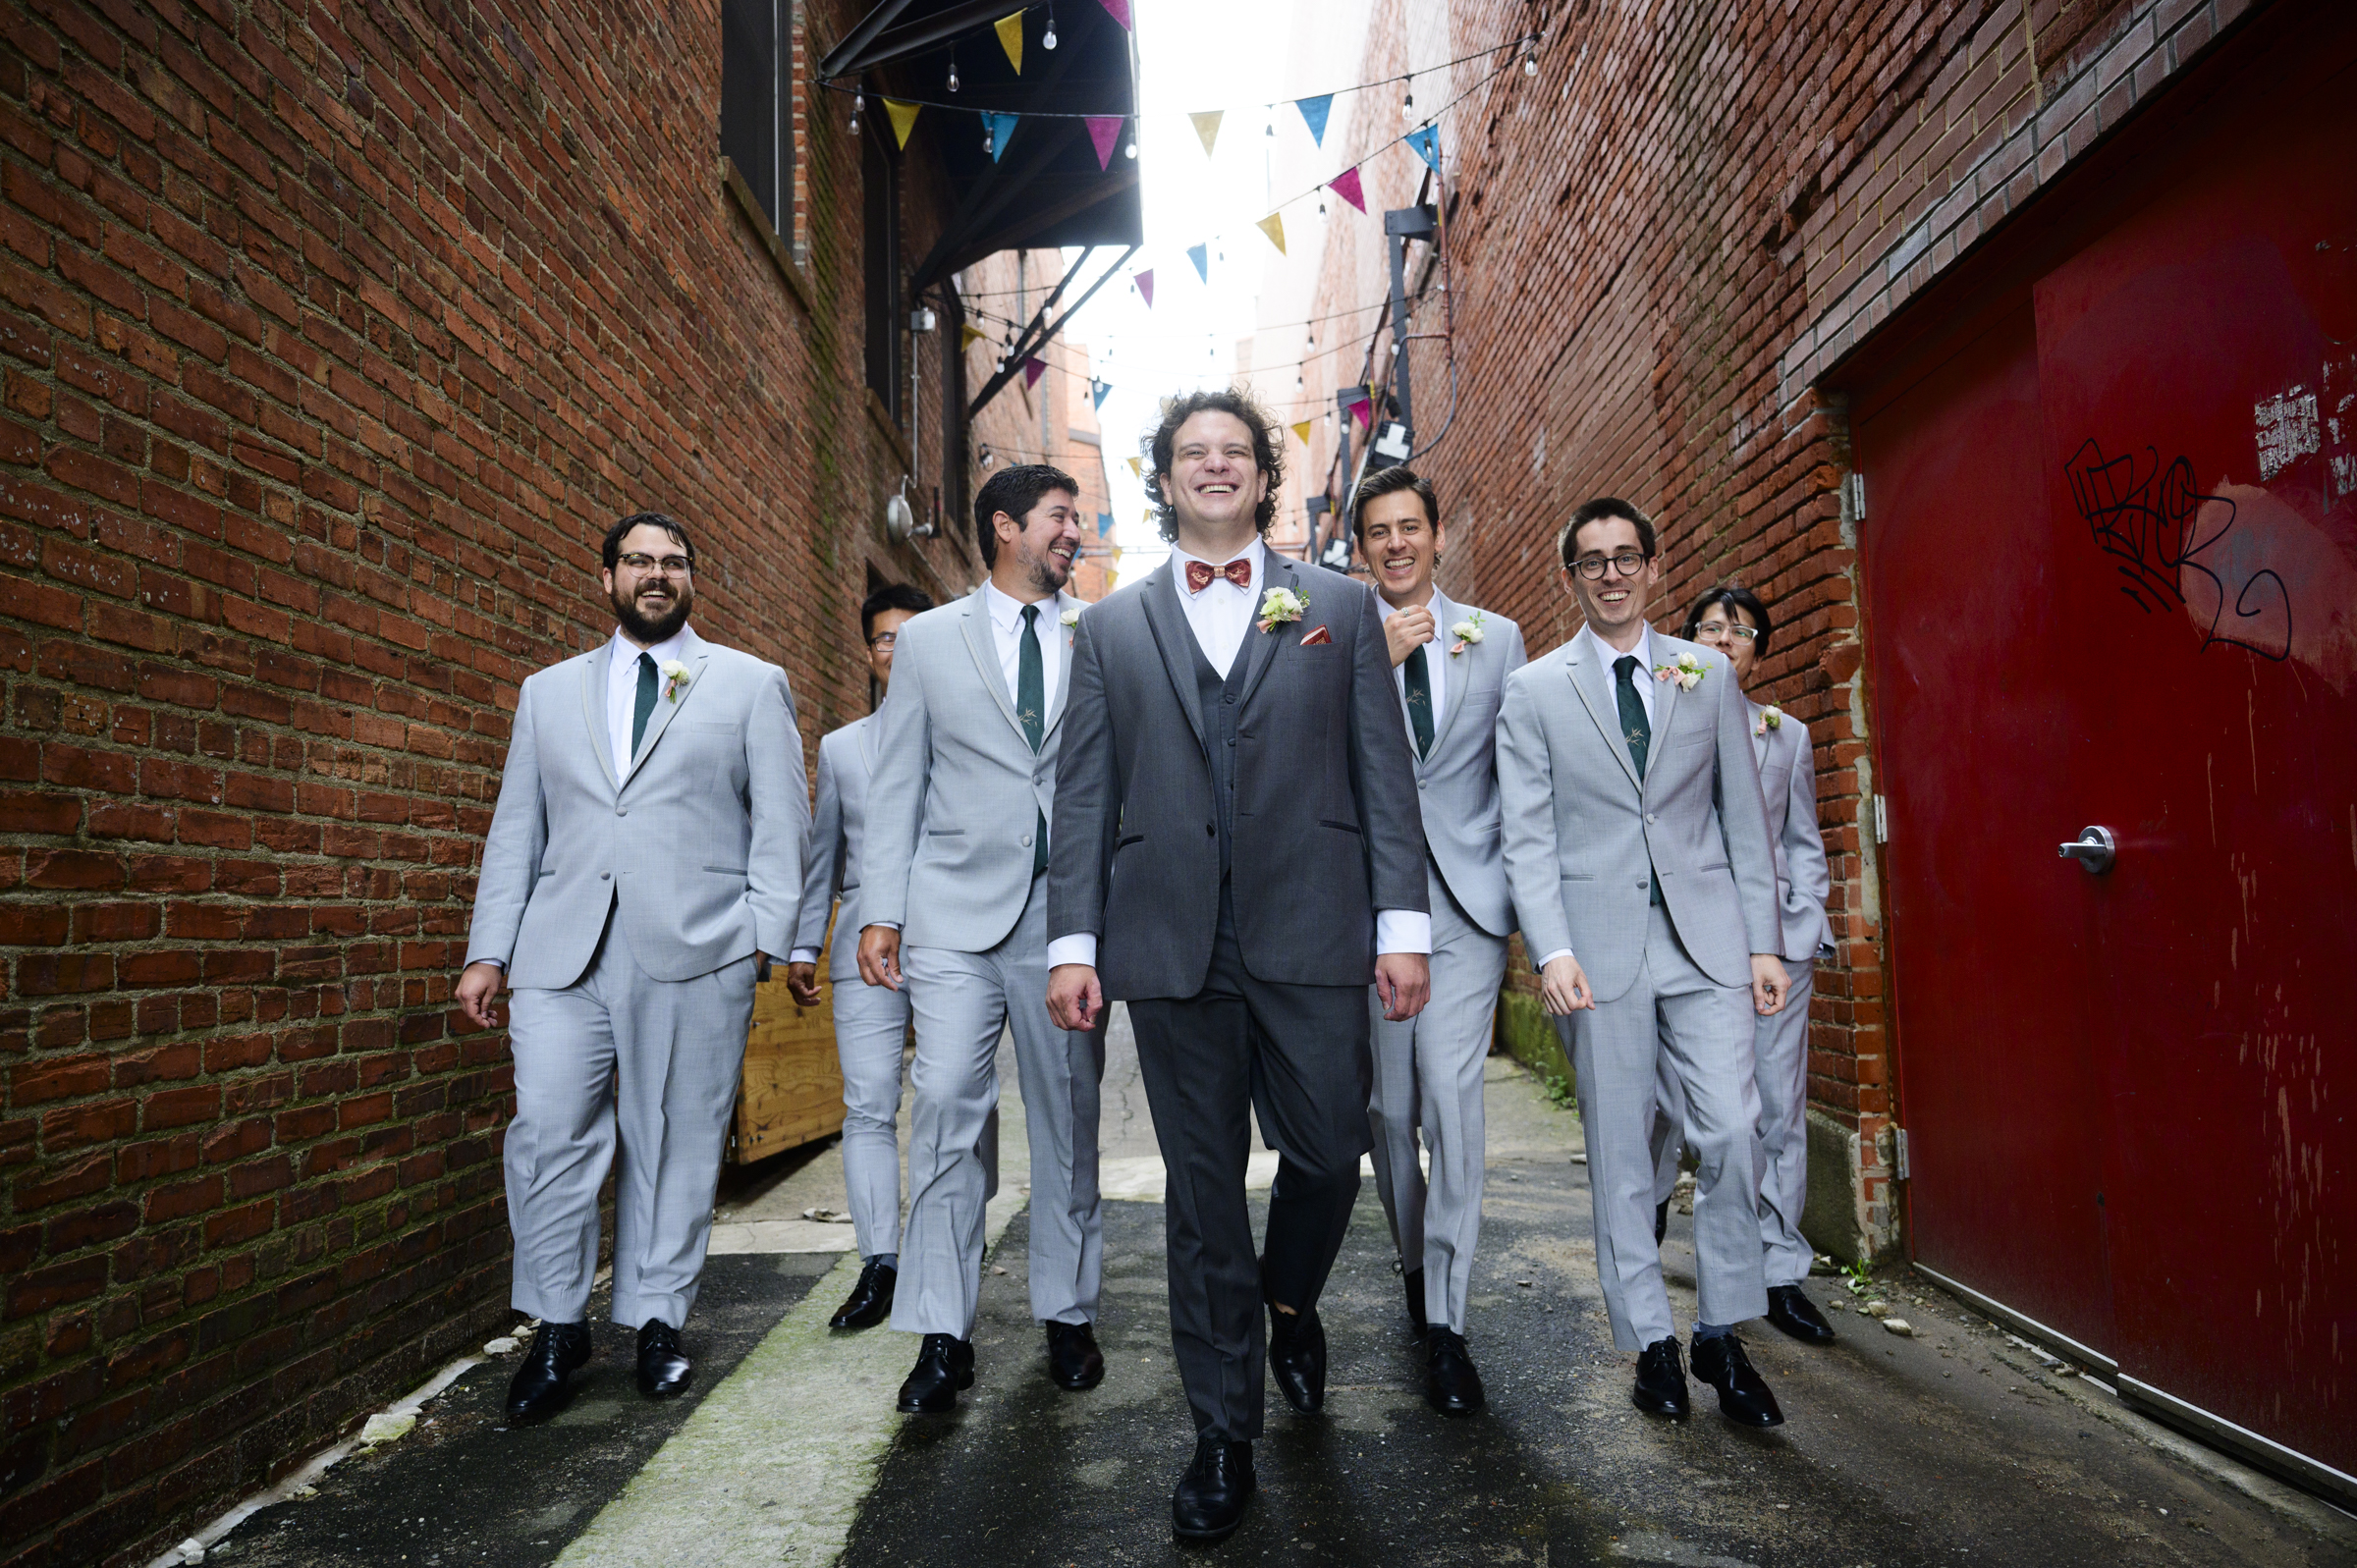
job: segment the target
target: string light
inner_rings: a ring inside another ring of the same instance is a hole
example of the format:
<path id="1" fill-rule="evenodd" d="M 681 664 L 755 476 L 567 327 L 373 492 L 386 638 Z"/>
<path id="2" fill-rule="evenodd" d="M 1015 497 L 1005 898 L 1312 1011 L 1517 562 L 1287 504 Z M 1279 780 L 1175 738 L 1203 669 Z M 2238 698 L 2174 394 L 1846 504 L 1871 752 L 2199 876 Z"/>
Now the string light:
<path id="1" fill-rule="evenodd" d="M 855 91 L 850 122 L 850 131 L 855 135 L 860 131 L 860 116 L 864 106 L 864 98 L 863 91 Z"/>
<path id="2" fill-rule="evenodd" d="M 1052 51 L 1058 47 L 1058 36 L 1056 31 L 1053 7 L 1048 8 L 1046 30 L 1043 39 L 1043 48 Z"/>
<path id="3" fill-rule="evenodd" d="M 1403 97 L 1402 108 L 1402 116 L 1406 119 L 1412 119 L 1414 112 L 1414 100 L 1412 88 L 1413 73 L 1406 78 L 1407 87 Z"/>
<path id="4" fill-rule="evenodd" d="M 1124 157 L 1133 160 L 1138 156 L 1138 148 L 1135 140 L 1132 136 L 1124 146 Z"/>
<path id="5" fill-rule="evenodd" d="M 959 89 L 959 80 L 957 69 L 954 48 L 950 54 L 949 72 L 947 81 L 947 90 L 952 93 L 957 93 Z"/>
<path id="6" fill-rule="evenodd" d="M 1523 61 L 1523 72 L 1526 77 L 1535 77 L 1538 73 L 1538 62 L 1534 51 L 1526 54 Z"/>

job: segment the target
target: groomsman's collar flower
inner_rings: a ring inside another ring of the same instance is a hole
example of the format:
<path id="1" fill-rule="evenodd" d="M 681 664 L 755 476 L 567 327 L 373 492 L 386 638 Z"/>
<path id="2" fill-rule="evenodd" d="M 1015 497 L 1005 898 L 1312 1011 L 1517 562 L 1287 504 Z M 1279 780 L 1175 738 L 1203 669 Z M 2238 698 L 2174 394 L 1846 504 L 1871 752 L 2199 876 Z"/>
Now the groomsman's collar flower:
<path id="1" fill-rule="evenodd" d="M 1679 652 L 1672 664 L 1655 666 L 1654 673 L 1658 681 L 1675 680 L 1682 690 L 1692 690 L 1701 683 L 1707 672 L 1700 660 L 1692 652 Z"/>
<path id="2" fill-rule="evenodd" d="M 1080 618 L 1081 608 L 1078 604 L 1074 604 L 1064 609 L 1060 618 L 1061 623 L 1067 627 L 1076 626 Z"/>
<path id="3" fill-rule="evenodd" d="M 1453 624 L 1450 628 L 1450 634 L 1456 639 L 1449 651 L 1452 657 L 1460 656 L 1467 646 L 1483 642 L 1485 635 L 1483 627 L 1486 617 L 1484 613 L 1476 611 L 1471 616 Z"/>
<path id="4" fill-rule="evenodd" d="M 1772 704 L 1762 708 L 1754 732 L 1755 736 L 1764 736 L 1768 731 L 1780 729 L 1783 719 L 1781 709 Z"/>
<path id="5" fill-rule="evenodd" d="M 1308 596 L 1284 587 L 1270 587 L 1259 610 L 1258 627 L 1263 633 L 1273 632 L 1278 625 L 1298 621 L 1308 608 Z"/>
<path id="6" fill-rule="evenodd" d="M 664 678 L 666 699 L 676 703 L 693 677 L 689 668 L 684 661 L 675 660 L 664 661 L 660 667 L 660 673 Z"/>

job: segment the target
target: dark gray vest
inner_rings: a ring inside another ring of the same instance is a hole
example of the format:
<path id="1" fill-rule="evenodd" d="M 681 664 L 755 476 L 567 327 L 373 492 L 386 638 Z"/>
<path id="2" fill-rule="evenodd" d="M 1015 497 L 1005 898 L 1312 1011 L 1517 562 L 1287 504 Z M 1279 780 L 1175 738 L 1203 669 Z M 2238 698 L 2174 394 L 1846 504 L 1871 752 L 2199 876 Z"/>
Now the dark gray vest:
<path id="1" fill-rule="evenodd" d="M 1208 662 L 1190 634 L 1188 639 L 1198 691 L 1198 702 L 1211 760 L 1211 773 L 1217 808 L 1218 844 L 1222 879 L 1225 883 L 1232 870 L 1236 766 L 1236 738 L 1243 677 L 1248 662 L 1249 645 L 1239 647 L 1228 676 L 1223 679 Z"/>

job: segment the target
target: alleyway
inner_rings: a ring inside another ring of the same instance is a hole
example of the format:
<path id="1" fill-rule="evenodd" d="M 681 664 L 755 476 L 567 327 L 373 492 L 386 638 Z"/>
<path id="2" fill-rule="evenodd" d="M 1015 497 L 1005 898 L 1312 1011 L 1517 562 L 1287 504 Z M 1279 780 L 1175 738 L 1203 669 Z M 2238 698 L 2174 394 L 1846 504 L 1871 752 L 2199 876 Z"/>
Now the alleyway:
<path id="1" fill-rule="evenodd" d="M 2086 1379 L 2054 1376 L 2033 1353 L 1901 1273 L 1876 1285 L 1914 1330 L 1902 1338 L 1853 1310 L 1836 1314 L 1841 1344 L 1811 1353 L 1755 1325 L 1747 1339 L 1791 1420 L 1766 1436 L 1724 1424 L 1704 1399 L 1682 1427 L 1646 1420 L 1628 1405 L 1629 1359 L 1614 1352 L 1598 1302 L 1576 1119 L 1502 1057 L 1490 1067 L 1490 1180 L 1471 1337 L 1494 1402 L 1487 1418 L 1447 1424 L 1426 1411 L 1371 1182 L 1324 1307 L 1335 1358 L 1327 1418 L 1271 1417 L 1256 1508 L 1237 1537 L 1200 1556 L 1225 1560 L 1406 1565 L 1621 1561 L 1686 1565 L 2131 1564 L 2357 1564 L 2357 1522 L 2144 1423 Z M 1190 1435 L 1168 1346 L 1156 1159 L 1132 1053 L 1118 1013 L 1106 1088 L 1107 1228 L 1106 1382 L 1085 1396 L 1057 1392 L 1042 1376 L 1039 1332 L 1025 1317 L 1021 1111 L 1008 1071 L 1003 1187 L 977 1342 L 978 1383 L 954 1420 L 904 1422 L 890 1407 L 912 1342 L 887 1331 L 832 1337 L 823 1325 L 856 1268 L 844 1226 L 802 1217 L 842 1196 L 833 1151 L 723 1196 L 724 1243 L 795 1246 L 716 1257 L 690 1333 L 701 1392 L 676 1406 L 648 1406 L 630 1390 L 628 1334 L 608 1327 L 573 1409 L 547 1429 L 511 1433 L 495 1424 L 507 1367 L 496 1357 L 427 1405 L 415 1433 L 329 1471 L 313 1496 L 263 1511 L 214 1547 L 206 1561 L 309 1568 L 412 1565 L 1077 1564 L 1192 1560 L 1170 1541 L 1166 1499 Z M 1691 1307 L 1687 1219 L 1672 1217 L 1670 1266 L 1682 1322 Z M 1818 1280 L 1820 1300 L 1854 1301 L 1836 1280 Z"/>

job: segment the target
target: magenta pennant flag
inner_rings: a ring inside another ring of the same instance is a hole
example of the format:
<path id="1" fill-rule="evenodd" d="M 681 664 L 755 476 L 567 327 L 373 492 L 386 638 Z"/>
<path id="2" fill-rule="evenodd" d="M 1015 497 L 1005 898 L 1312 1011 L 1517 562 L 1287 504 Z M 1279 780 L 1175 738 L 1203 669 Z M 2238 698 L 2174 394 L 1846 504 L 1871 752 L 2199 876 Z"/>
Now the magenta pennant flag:
<path id="1" fill-rule="evenodd" d="M 1118 140 L 1124 124 L 1124 116 L 1089 116 L 1084 121 L 1099 158 L 1101 171 L 1108 168 L 1111 154 Z"/>
<path id="2" fill-rule="evenodd" d="M 1126 30 L 1133 30 L 1129 0 L 1099 0 L 1105 10 Z"/>
<path id="3" fill-rule="evenodd" d="M 1153 302 L 1153 272 L 1151 268 L 1137 273 L 1133 276 L 1133 282 L 1150 308 Z"/>
<path id="4" fill-rule="evenodd" d="M 1344 171 L 1329 183 L 1329 188 L 1362 213 L 1366 211 L 1361 186 L 1359 169 L 1355 166 Z"/>
<path id="5" fill-rule="evenodd" d="M 1363 397 L 1351 403 L 1349 407 L 1350 415 L 1363 427 L 1367 426 L 1371 419 L 1371 403 Z"/>
<path id="6" fill-rule="evenodd" d="M 1043 360 L 1034 355 L 1026 358 L 1023 364 L 1024 383 L 1027 390 L 1035 385 L 1047 367 Z"/>

